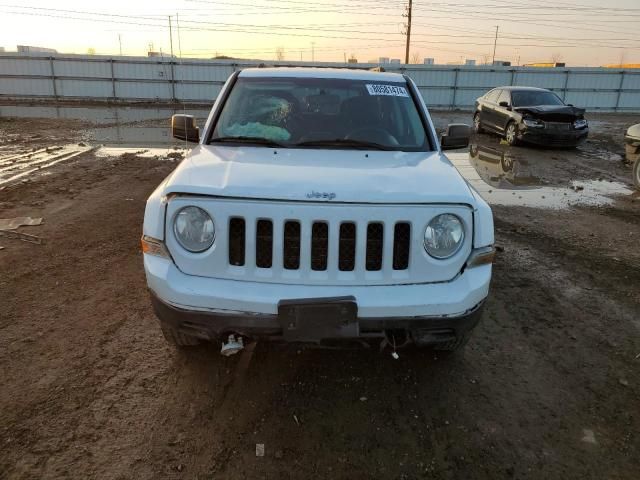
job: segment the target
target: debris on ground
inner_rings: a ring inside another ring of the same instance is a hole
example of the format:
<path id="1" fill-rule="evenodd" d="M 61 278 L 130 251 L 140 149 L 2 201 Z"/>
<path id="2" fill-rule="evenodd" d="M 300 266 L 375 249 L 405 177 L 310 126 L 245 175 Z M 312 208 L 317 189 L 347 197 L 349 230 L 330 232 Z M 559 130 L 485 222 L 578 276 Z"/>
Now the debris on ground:
<path id="1" fill-rule="evenodd" d="M 21 217 L 14 217 L 16 218 L 2 219 L 0 217 L 0 230 L 14 230 L 21 226 L 34 226 L 41 225 L 43 218 Z"/>
<path id="2" fill-rule="evenodd" d="M 264 457 L 265 453 L 265 448 L 264 444 L 256 444 L 256 457 Z"/>
<path id="3" fill-rule="evenodd" d="M 583 436 L 581 440 L 583 442 L 596 445 L 597 444 L 597 440 L 596 440 L 594 431 L 590 429 L 583 429 Z"/>

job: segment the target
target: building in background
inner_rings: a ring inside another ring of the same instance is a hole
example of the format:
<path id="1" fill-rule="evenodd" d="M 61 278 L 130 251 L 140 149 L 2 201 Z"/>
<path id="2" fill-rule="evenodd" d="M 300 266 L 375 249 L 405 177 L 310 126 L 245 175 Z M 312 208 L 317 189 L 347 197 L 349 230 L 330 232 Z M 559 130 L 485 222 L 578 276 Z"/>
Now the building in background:
<path id="1" fill-rule="evenodd" d="M 382 64 L 388 64 L 389 62 L 389 57 L 379 57 L 377 63 Z"/>
<path id="2" fill-rule="evenodd" d="M 400 64 L 401 62 L 401 60 L 399 59 L 390 59 L 389 62 L 391 64 Z"/>
<path id="3" fill-rule="evenodd" d="M 494 60 L 492 65 L 495 66 L 511 66 L 511 62 L 510 61 L 500 60 Z"/>
<path id="4" fill-rule="evenodd" d="M 474 59 L 466 59 L 464 64 L 467 66 L 475 66 L 476 64 L 476 60 Z"/>
<path id="5" fill-rule="evenodd" d="M 544 67 L 549 68 L 560 67 L 564 67 L 567 65 L 563 62 L 533 62 L 535 63 L 530 63 L 522 65 L 525 67 Z"/>
<path id="6" fill-rule="evenodd" d="M 424 58 L 423 63 L 425 65 L 434 65 L 435 63 L 435 59 L 433 58 Z"/>
<path id="7" fill-rule="evenodd" d="M 27 54 L 36 53 L 36 54 L 41 53 L 58 53 L 57 50 L 49 48 L 33 46 L 17 45 L 17 52 L 19 53 L 23 53 Z"/>
<path id="8" fill-rule="evenodd" d="M 640 63 L 627 63 L 625 64 L 608 64 L 603 66 L 603 68 L 612 68 L 631 69 L 636 69 L 640 68 Z"/>

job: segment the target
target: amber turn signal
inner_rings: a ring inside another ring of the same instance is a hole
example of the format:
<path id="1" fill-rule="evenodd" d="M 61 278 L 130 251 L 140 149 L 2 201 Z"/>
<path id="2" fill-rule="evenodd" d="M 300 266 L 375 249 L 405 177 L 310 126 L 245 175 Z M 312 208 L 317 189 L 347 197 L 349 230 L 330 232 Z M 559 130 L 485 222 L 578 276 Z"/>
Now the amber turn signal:
<path id="1" fill-rule="evenodd" d="M 148 254 L 165 258 L 170 258 L 168 253 L 162 241 L 149 236 L 144 235 L 141 239 L 142 252 Z"/>
<path id="2" fill-rule="evenodd" d="M 477 249 L 472 252 L 467 262 L 467 268 L 475 267 L 481 265 L 492 264 L 495 258 L 495 248 L 491 246 Z"/>

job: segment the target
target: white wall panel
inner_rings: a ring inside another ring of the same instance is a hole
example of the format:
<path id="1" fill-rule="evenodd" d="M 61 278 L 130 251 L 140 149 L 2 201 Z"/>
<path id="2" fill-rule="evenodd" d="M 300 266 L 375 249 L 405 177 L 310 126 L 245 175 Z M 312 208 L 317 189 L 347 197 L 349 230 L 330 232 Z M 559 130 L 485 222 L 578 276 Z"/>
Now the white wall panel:
<path id="1" fill-rule="evenodd" d="M 119 57 L 73 55 L 56 55 L 53 62 L 56 77 L 73 77 L 73 79 L 57 79 L 54 92 L 49 58 L 3 52 L 0 56 L 0 96 L 23 96 L 66 97 L 96 99 L 113 99 L 112 59 L 116 98 L 124 101 L 128 100 L 171 101 L 175 92 L 175 98 L 179 101 L 211 104 L 219 92 L 224 81 L 236 70 L 256 65 L 261 62 L 243 61 L 241 65 L 231 61 L 188 59 L 174 59 L 173 72 L 176 82 L 172 87 L 172 66 L 169 58 Z M 488 67 L 397 65 L 385 65 L 386 71 L 407 74 L 415 81 L 428 105 L 439 108 L 471 108 L 475 99 L 494 87 L 506 85 L 534 86 L 551 89 L 570 103 L 592 109 L 613 110 L 618 106 L 622 110 L 640 110 L 640 70 L 626 70 L 623 76 L 620 69 L 576 68 Z M 340 62 L 322 66 L 345 67 Z M 294 63 L 301 66 L 319 66 L 319 64 Z M 374 65 L 358 64 L 358 68 L 368 68 Z"/>

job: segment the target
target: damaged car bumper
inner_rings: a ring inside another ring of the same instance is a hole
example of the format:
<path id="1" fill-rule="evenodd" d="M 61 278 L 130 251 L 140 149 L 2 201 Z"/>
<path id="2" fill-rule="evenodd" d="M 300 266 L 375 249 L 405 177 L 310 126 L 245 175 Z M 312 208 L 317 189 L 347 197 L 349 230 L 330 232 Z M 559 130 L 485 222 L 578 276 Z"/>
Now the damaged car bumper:
<path id="1" fill-rule="evenodd" d="M 556 131 L 544 129 L 536 129 L 523 126 L 520 131 L 518 139 L 523 142 L 542 146 L 573 147 L 581 144 L 587 139 L 589 131 L 588 128 L 578 130 Z"/>
<path id="2" fill-rule="evenodd" d="M 483 303 L 488 294 L 491 272 L 491 264 L 468 268 L 451 281 L 431 284 L 357 286 L 348 287 L 336 286 L 283 285 L 198 277 L 184 274 L 169 260 L 145 254 L 145 267 L 154 310 L 160 321 L 189 335 L 208 340 L 217 338 L 226 333 L 236 333 L 251 337 L 263 337 L 288 341 L 318 341 L 337 338 L 349 338 L 384 337 L 388 330 L 404 330 L 418 343 L 429 344 L 448 341 L 473 328 L 480 319 Z"/>

